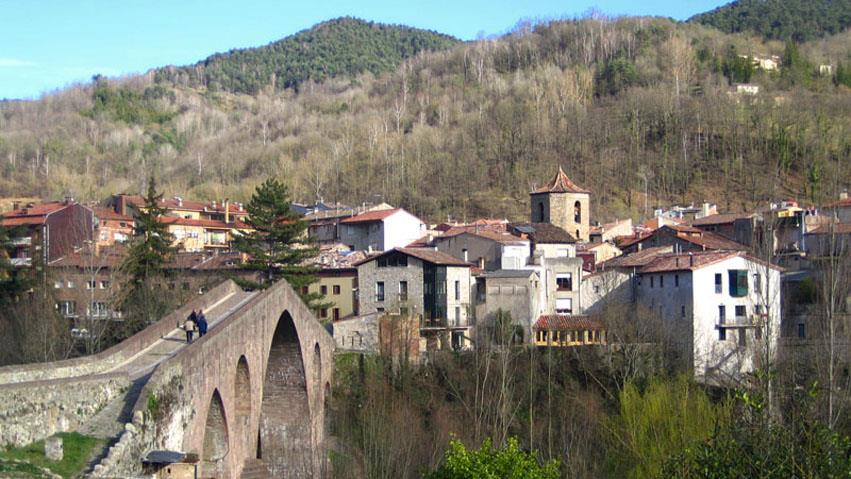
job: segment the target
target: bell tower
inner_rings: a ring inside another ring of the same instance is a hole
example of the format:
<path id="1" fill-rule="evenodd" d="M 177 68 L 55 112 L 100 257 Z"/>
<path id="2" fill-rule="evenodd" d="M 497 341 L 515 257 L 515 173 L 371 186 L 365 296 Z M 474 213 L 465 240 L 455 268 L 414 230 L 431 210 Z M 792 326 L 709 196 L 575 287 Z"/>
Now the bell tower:
<path id="1" fill-rule="evenodd" d="M 558 171 L 551 181 L 542 187 L 530 192 L 531 222 L 535 223 L 544 222 L 559 226 L 580 241 L 588 241 L 590 232 L 589 210 L 590 204 L 590 191 L 584 189 L 573 183 L 560 166 Z"/>

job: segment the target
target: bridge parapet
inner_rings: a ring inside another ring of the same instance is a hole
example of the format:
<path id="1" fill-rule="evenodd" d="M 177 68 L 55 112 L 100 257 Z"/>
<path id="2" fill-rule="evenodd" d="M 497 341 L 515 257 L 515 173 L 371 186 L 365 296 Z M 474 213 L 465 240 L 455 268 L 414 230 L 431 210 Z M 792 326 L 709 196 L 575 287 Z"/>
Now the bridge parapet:
<path id="1" fill-rule="evenodd" d="M 227 280 L 205 294 L 192 299 L 185 305 L 173 311 L 157 322 L 129 338 L 95 355 L 53 362 L 37 363 L 0 367 L 0 392 L 7 385 L 35 381 L 51 380 L 65 378 L 75 378 L 88 375 L 106 373 L 122 364 L 123 362 L 137 354 L 174 329 L 176 324 L 184 320 L 193 309 L 208 309 L 223 298 L 240 290 L 233 281 Z"/>

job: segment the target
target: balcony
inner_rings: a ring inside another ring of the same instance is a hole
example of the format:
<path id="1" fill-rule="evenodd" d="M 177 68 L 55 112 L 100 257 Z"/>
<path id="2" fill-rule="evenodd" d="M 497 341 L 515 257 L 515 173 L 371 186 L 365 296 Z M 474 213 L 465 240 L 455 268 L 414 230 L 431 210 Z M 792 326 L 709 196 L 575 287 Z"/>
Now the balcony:
<path id="1" fill-rule="evenodd" d="M 750 328 L 756 326 L 752 316 L 736 316 L 728 318 L 719 318 L 718 322 L 717 327 L 730 328 Z"/>
<path id="2" fill-rule="evenodd" d="M 32 258 L 11 258 L 10 260 L 10 264 L 14 267 L 28 267 L 32 266 Z"/>

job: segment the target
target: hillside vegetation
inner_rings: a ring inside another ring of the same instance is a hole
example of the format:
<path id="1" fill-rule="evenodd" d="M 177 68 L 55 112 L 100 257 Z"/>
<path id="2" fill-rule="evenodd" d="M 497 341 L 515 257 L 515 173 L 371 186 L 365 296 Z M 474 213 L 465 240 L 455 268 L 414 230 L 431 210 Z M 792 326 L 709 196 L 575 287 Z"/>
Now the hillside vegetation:
<path id="1" fill-rule="evenodd" d="M 342 75 L 356 75 L 367 71 L 376 75 L 396 69 L 403 60 L 414 56 L 423 51 L 446 49 L 459 42 L 452 37 L 434 32 L 402 26 L 379 24 L 348 17 L 328 21 L 262 47 L 236 50 L 214 55 L 194 65 L 180 68 L 170 67 L 157 70 L 156 79 L 195 87 L 204 86 L 214 91 L 220 90 L 250 94 L 255 94 L 265 87 L 274 89 L 295 88 L 306 80 L 320 81 Z"/>
<path id="2" fill-rule="evenodd" d="M 689 21 L 711 26 L 728 33 L 749 32 L 764 36 L 769 39 L 804 41 L 842 32 L 851 25 L 851 0 L 737 0 L 731 3 L 710 11 L 692 17 Z"/>
<path id="3" fill-rule="evenodd" d="M 168 195 L 246 201 L 257 184 L 272 175 L 286 180 L 297 199 L 308 201 L 318 197 L 352 203 L 383 199 L 430 219 L 485 215 L 525 218 L 529 188 L 548 179 L 559 164 L 579 184 L 593 191 L 594 219 L 642 215 L 646 188 L 650 205 L 710 200 L 731 211 L 765 205 L 766 201 L 794 197 L 806 203 L 828 200 L 851 183 L 850 75 L 843 66 L 840 75 L 818 75 L 817 64 L 848 64 L 848 32 L 801 45 L 770 42 L 744 34 L 726 34 L 700 25 L 647 18 L 592 19 L 557 21 L 522 28 L 501 38 L 468 43 L 411 57 L 389 72 L 376 75 L 364 67 L 364 73 L 303 81 L 298 88 L 259 88 L 255 94 L 232 93 L 222 85 L 186 79 L 166 80 L 156 73 L 117 80 L 102 79 L 29 102 L 8 102 L 0 105 L 0 195 L 72 196 L 96 200 L 114 192 L 141 192 L 147 172 L 154 172 Z M 780 54 L 784 61 L 780 73 L 759 71 L 740 55 Z M 731 94 L 731 82 L 756 82 L 762 88 L 757 96 Z M 238 75 L 226 73 L 222 56 L 221 81 L 241 85 Z M 245 63 L 245 72 L 260 68 L 261 64 Z M 199 79 L 215 70 L 198 68 Z"/>

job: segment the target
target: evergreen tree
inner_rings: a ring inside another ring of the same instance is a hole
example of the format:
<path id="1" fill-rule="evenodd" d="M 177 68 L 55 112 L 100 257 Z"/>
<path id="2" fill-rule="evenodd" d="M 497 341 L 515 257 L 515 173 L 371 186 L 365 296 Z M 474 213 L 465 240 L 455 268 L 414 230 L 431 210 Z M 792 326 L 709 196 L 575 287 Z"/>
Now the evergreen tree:
<path id="1" fill-rule="evenodd" d="M 246 267 L 263 273 L 263 277 L 261 287 L 266 287 L 284 278 L 311 308 L 315 309 L 325 306 L 317 302 L 323 297 L 317 293 L 306 293 L 306 287 L 318 280 L 316 275 L 318 268 L 306 264 L 318 254 L 318 248 L 311 243 L 307 235 L 307 222 L 291 209 L 291 202 L 287 186 L 275 179 L 268 179 L 257 188 L 246 208 L 248 215 L 246 223 L 254 230 L 236 240 L 237 248 L 249 256 Z"/>
<path id="2" fill-rule="evenodd" d="M 158 205 L 162 195 L 157 193 L 155 180 L 151 175 L 143 206 L 136 208 L 134 235 L 128 255 L 121 267 L 128 277 L 128 286 L 120 303 L 121 307 L 128 315 L 127 323 L 129 328 L 124 334 L 128 335 L 157 320 L 171 308 L 170 296 L 162 287 L 162 280 L 166 274 L 165 265 L 176 251 L 172 244 L 173 238 L 165 225 L 159 222 L 159 218 L 166 210 Z"/>

